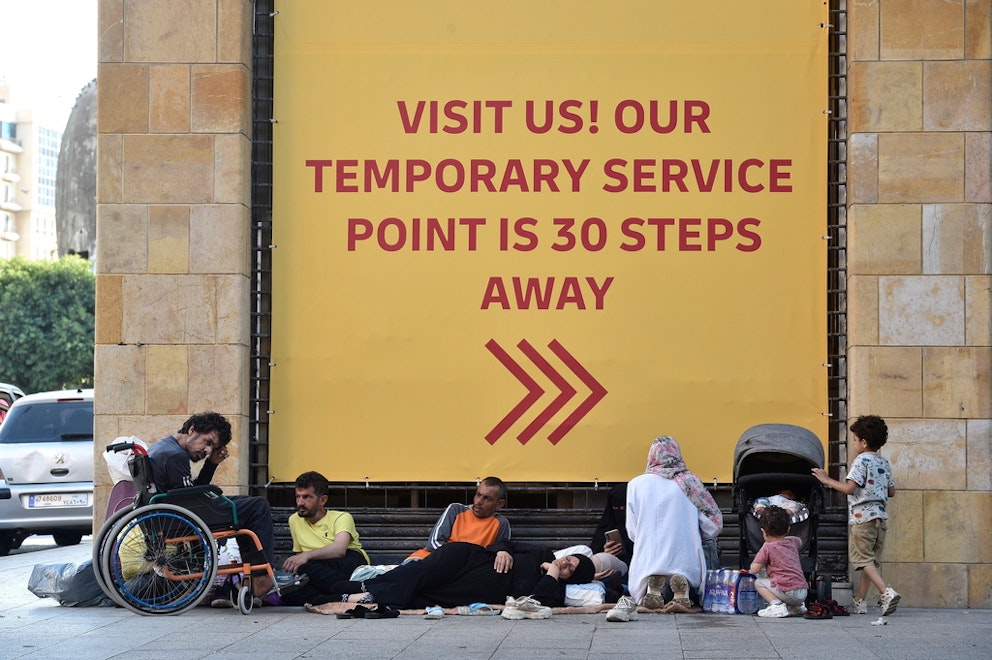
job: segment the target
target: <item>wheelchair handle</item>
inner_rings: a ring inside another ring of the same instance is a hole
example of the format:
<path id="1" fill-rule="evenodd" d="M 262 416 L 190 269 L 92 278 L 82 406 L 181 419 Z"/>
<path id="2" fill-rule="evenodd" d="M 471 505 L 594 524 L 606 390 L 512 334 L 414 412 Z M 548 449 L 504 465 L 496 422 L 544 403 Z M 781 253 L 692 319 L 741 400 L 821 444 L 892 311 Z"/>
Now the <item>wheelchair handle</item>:
<path id="1" fill-rule="evenodd" d="M 132 450 L 135 456 L 147 456 L 147 451 L 142 446 L 130 441 L 115 443 L 106 446 L 104 451 L 117 453 L 128 450 Z"/>

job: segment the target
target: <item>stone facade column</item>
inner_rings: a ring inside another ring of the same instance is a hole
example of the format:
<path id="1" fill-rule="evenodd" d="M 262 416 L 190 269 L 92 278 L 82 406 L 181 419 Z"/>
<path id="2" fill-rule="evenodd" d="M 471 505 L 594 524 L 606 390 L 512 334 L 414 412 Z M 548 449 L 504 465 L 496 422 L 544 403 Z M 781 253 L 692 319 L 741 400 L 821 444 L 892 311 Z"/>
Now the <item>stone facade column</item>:
<path id="1" fill-rule="evenodd" d="M 100 0 L 98 60 L 97 306 L 95 364 L 95 435 L 97 443 L 95 526 L 101 525 L 110 487 L 98 449 L 116 437 L 134 435 L 149 441 L 174 433 L 191 413 L 212 410 L 226 415 L 233 424 L 232 458 L 222 465 L 215 480 L 227 493 L 243 492 L 248 477 L 246 465 L 250 320 L 250 219 L 251 33 L 253 3 L 249 0 Z"/>
<path id="2" fill-rule="evenodd" d="M 992 608 L 992 460 L 992 332 L 990 328 L 990 292 L 992 288 L 992 196 L 990 192 L 990 146 L 992 142 L 992 49 L 989 0 L 848 0 L 849 56 L 848 248 L 850 417 L 877 413 L 889 422 L 890 438 L 882 453 L 893 462 L 897 492 L 890 504 L 889 534 L 882 573 L 909 606 Z"/>

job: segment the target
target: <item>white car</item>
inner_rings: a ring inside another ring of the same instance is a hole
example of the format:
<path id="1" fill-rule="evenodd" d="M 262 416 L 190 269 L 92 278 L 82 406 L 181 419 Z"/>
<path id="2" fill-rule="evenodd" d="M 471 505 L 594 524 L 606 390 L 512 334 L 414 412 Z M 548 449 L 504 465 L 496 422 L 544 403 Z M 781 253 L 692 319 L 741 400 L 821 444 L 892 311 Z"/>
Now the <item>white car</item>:
<path id="1" fill-rule="evenodd" d="M 0 428 L 0 557 L 18 547 L 29 534 L 51 534 L 59 546 L 79 544 L 83 535 L 92 534 L 93 504 L 93 389 L 81 389 L 38 393 L 25 396 L 15 401 Z"/>

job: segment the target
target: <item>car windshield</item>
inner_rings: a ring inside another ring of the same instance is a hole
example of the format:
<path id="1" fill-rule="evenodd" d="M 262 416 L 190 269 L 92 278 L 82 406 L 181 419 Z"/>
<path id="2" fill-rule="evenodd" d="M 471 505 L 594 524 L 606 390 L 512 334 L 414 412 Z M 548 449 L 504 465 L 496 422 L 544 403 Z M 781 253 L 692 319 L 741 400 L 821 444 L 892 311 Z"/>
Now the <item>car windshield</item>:
<path id="1" fill-rule="evenodd" d="M 57 402 L 53 401 L 12 407 L 0 429 L 0 444 L 50 442 L 80 440 L 93 440 L 93 404 L 89 401 L 77 401 Z"/>

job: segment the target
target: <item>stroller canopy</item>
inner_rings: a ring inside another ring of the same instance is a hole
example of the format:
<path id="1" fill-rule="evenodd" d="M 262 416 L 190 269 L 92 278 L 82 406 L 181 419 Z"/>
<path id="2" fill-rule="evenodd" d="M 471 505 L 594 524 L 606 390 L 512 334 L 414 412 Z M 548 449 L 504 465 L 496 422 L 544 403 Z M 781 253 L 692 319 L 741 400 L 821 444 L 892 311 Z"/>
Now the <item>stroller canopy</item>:
<path id="1" fill-rule="evenodd" d="M 743 476 L 767 473 L 788 473 L 808 475 L 813 467 L 824 467 L 824 448 L 818 436 L 811 431 L 802 427 L 785 424 L 761 424 L 750 428 L 742 434 L 736 445 L 734 455 L 734 482 Z"/>

